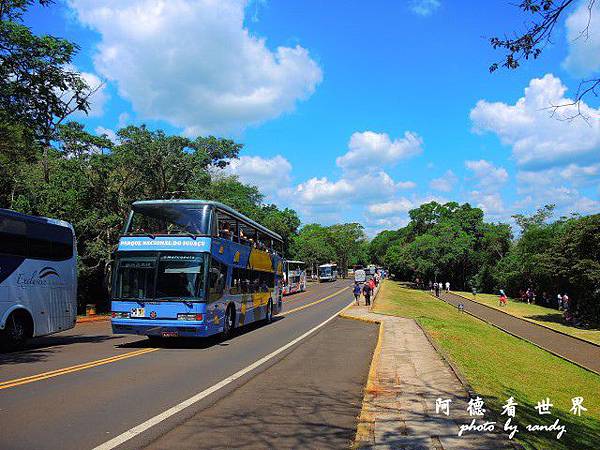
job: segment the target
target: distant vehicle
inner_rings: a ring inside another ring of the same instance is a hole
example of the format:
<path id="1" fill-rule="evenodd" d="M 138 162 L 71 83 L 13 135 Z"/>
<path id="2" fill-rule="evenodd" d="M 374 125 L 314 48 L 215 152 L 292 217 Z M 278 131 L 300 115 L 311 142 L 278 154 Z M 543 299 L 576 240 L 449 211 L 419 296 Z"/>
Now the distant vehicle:
<path id="1" fill-rule="evenodd" d="M 7 349 L 17 348 L 29 338 L 47 335 L 73 328 L 76 322 L 77 304 L 77 260 L 75 235 L 71 224 L 60 220 L 31 216 L 0 208 L 0 344 Z"/>
<path id="2" fill-rule="evenodd" d="M 115 263 L 112 291 L 112 327 L 114 333 L 146 335 L 153 339 L 172 337 L 203 337 L 219 333 L 228 338 L 236 327 L 258 321 L 270 322 L 282 307 L 283 260 L 281 256 L 284 245 L 280 236 L 229 207 L 217 202 L 198 200 L 154 200 L 135 202 L 119 242 Z"/>
<path id="3" fill-rule="evenodd" d="M 337 268 L 337 264 L 323 264 L 318 267 L 318 276 L 319 282 L 332 281 L 337 280 L 338 274 Z"/>
<path id="4" fill-rule="evenodd" d="M 298 292 L 302 292 L 306 290 L 306 264 L 301 261 L 290 261 L 286 260 L 284 263 L 283 278 L 284 276 L 283 291 L 283 295 L 287 295 Z"/>
<path id="5" fill-rule="evenodd" d="M 361 269 L 359 269 L 354 271 L 354 278 L 355 282 L 363 283 L 366 282 L 367 278 L 367 276 L 365 270 Z"/>
<path id="6" fill-rule="evenodd" d="M 375 275 L 377 267 L 373 264 L 369 264 L 365 270 L 365 271 L 367 275 L 371 275 L 371 276 Z"/>

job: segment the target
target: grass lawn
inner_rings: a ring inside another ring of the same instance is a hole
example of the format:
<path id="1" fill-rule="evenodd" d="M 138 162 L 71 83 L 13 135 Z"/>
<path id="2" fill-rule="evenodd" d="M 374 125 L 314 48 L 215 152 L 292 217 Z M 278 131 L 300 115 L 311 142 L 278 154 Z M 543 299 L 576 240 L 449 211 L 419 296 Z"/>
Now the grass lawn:
<path id="1" fill-rule="evenodd" d="M 447 353 L 466 378 L 474 390 L 485 399 L 488 411 L 493 411 L 490 420 L 496 420 L 503 426 L 506 416 L 498 417 L 506 400 L 512 395 L 517 402 L 516 422 L 519 426 L 519 432 L 514 439 L 529 449 L 600 449 L 600 377 L 485 323 L 423 292 L 404 288 L 398 283 L 386 280 L 378 297 L 375 308 L 376 312 L 414 318 Z M 554 432 L 528 432 L 524 427 L 529 424 L 552 424 L 557 418 L 566 428 L 566 432 L 558 441 Z M 570 413 L 571 399 L 578 396 L 584 397 L 584 406 L 589 409 L 579 417 Z M 548 396 L 553 404 L 552 415 L 540 416 L 534 406 Z"/>
<path id="2" fill-rule="evenodd" d="M 510 298 L 506 307 L 499 307 L 498 302 L 499 296 L 492 294 L 477 294 L 474 299 L 472 293 L 464 292 L 454 292 L 467 298 L 505 312 L 514 316 L 522 318 L 543 325 L 561 332 L 570 335 L 586 340 L 593 343 L 600 344 L 600 330 L 596 329 L 585 330 L 566 325 L 562 323 L 562 312 L 555 309 L 533 304 L 524 303 Z"/>

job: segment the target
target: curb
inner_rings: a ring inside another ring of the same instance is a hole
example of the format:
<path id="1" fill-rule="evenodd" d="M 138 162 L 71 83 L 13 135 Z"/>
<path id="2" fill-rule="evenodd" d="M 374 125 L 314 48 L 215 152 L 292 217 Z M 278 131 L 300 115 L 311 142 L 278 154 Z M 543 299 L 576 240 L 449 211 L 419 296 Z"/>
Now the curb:
<path id="1" fill-rule="evenodd" d="M 98 315 L 96 316 L 78 316 L 76 320 L 76 323 L 85 323 L 96 322 L 107 321 L 111 320 L 109 315 Z"/>
<path id="2" fill-rule="evenodd" d="M 514 318 L 549 330 L 580 341 L 591 344 L 600 348 L 600 344 L 575 336 L 569 334 L 531 320 L 513 315 L 507 312 L 492 307 L 486 304 L 468 298 L 461 294 L 450 291 L 450 294 L 463 298 L 466 300 L 473 302 L 490 309 L 497 311 Z"/>
<path id="3" fill-rule="evenodd" d="M 371 416 L 367 405 L 370 401 L 370 397 L 374 395 L 377 391 L 376 384 L 376 372 L 380 357 L 384 330 L 384 325 L 382 321 L 360 317 L 346 315 L 342 312 L 339 317 L 360 321 L 372 324 L 378 324 L 379 328 L 377 344 L 374 350 L 366 385 L 365 386 L 361 409 L 358 419 L 356 434 L 351 448 L 355 449 L 367 447 L 374 443 L 374 420 Z"/>
<path id="4" fill-rule="evenodd" d="M 596 375 L 600 375 L 600 372 L 596 372 L 596 371 L 555 352 L 546 348 L 541 345 L 531 341 L 521 336 L 515 334 L 507 330 L 500 326 L 495 324 L 468 311 L 464 310 L 464 312 L 477 319 L 502 331 L 514 337 L 537 347 L 561 359 L 577 366 L 587 371 Z M 453 305 L 442 298 L 434 295 L 430 294 L 432 297 L 436 298 L 453 307 Z M 511 317 L 518 319 L 516 317 L 509 315 Z M 468 300 L 466 297 L 459 296 Z"/>
<path id="5" fill-rule="evenodd" d="M 413 319 L 414 321 L 424 334 L 429 342 L 436 351 L 442 358 L 447 365 L 452 371 L 464 388 L 468 395 L 472 398 L 477 395 L 475 391 L 458 368 L 452 361 L 449 355 L 430 335 L 423 327 L 418 321 Z"/>

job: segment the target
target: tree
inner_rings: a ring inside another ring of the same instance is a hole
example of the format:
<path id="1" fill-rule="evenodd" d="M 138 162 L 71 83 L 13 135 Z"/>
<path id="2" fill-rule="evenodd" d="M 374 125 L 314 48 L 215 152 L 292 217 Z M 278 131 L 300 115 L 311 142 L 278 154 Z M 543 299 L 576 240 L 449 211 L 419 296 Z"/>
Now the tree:
<path id="1" fill-rule="evenodd" d="M 523 0 L 516 6 L 531 17 L 525 31 L 521 33 L 513 33 L 512 37 L 492 37 L 489 42 L 494 49 L 504 49 L 506 53 L 502 61 L 494 63 L 488 69 L 493 72 L 502 67 L 512 70 L 517 69 L 521 64 L 523 60 L 536 59 L 540 57 L 546 45 L 551 44 L 556 27 L 559 22 L 571 8 L 580 2 L 573 0 Z M 573 102 L 560 105 L 548 105 L 555 110 L 562 107 L 577 106 L 577 114 L 569 118 L 581 115 L 580 105 L 583 98 L 590 93 L 597 97 L 600 86 L 600 78 L 594 78 L 581 82 Z M 579 38 L 587 40 L 592 14 L 599 12 L 595 0 L 586 0 L 589 14 L 587 24 L 580 32 Z"/>
<path id="2" fill-rule="evenodd" d="M 22 24 L 22 16 L 29 6 L 36 3 L 46 6 L 50 4 L 51 0 L 0 0 L 0 129 L 13 128 L 16 123 L 25 128 L 32 137 L 43 146 L 43 177 L 45 182 L 49 182 L 49 172 L 48 155 L 52 141 L 57 139 L 59 126 L 72 114 L 77 111 L 87 112 L 89 108 L 89 97 L 101 86 L 93 87 L 88 86 L 80 74 L 71 65 L 74 56 L 78 50 L 78 46 L 67 40 L 52 36 L 35 36 L 30 28 Z M 0 137 L 6 137 L 6 132 L 0 133 Z"/>

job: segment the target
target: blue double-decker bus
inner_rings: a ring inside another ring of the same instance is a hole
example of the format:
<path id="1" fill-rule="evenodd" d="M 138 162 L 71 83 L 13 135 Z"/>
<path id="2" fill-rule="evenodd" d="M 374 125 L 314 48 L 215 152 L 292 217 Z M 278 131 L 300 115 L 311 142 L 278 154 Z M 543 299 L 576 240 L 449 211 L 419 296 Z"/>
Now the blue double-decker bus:
<path id="1" fill-rule="evenodd" d="M 229 207 L 217 202 L 198 200 L 153 200 L 134 202 L 122 234 L 115 257 L 112 285 L 112 328 L 114 333 L 145 335 L 153 339 L 168 337 L 204 337 L 220 333 L 228 338 L 236 327 L 259 321 L 269 322 L 282 308 L 283 242 L 280 236 Z"/>

